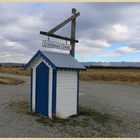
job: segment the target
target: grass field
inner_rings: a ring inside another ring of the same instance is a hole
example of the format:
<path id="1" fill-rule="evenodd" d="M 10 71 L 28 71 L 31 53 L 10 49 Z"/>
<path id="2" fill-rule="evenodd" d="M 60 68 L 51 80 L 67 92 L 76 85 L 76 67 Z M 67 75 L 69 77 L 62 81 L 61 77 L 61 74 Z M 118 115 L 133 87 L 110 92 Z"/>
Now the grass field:
<path id="1" fill-rule="evenodd" d="M 25 70 L 24 68 L 20 68 L 8 67 L 0 67 L 0 73 L 6 73 L 19 75 L 23 75 L 27 76 L 30 75 L 30 70 Z"/>
<path id="2" fill-rule="evenodd" d="M 81 72 L 80 75 L 80 80 L 87 81 L 93 81 L 104 82 L 119 83 L 132 84 L 136 84 L 140 85 L 140 69 L 87 69 L 87 71 L 85 72 Z"/>
<path id="3" fill-rule="evenodd" d="M 0 84 L 7 85 L 17 85 L 25 82 L 25 81 L 17 79 L 12 78 L 2 77 L 0 75 Z"/>
<path id="4" fill-rule="evenodd" d="M 100 69 L 94 68 L 92 69 L 88 69 L 85 71 L 84 72 L 80 72 L 80 80 L 84 81 L 103 82 L 115 83 L 130 84 L 136 84 L 140 85 L 140 69 L 120 69 L 122 68 L 118 69 Z M 4 67 L 0 67 L 0 72 L 3 73 L 7 73 L 21 75 L 29 76 L 30 74 L 30 70 L 25 70 L 24 68 L 20 68 Z"/>

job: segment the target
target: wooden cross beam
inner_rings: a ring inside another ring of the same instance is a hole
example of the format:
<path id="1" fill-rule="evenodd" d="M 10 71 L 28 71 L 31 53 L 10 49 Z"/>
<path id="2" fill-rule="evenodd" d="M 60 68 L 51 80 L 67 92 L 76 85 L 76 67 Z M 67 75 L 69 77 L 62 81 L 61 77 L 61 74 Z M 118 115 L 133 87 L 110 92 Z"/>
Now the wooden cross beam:
<path id="1" fill-rule="evenodd" d="M 72 39 L 70 38 L 64 37 L 59 35 L 53 34 L 49 34 L 48 32 L 40 31 L 40 34 L 43 35 L 44 35 L 57 38 L 60 39 L 68 41 L 72 41 Z M 74 40 L 76 44 L 77 43 L 80 42 L 78 40 Z"/>

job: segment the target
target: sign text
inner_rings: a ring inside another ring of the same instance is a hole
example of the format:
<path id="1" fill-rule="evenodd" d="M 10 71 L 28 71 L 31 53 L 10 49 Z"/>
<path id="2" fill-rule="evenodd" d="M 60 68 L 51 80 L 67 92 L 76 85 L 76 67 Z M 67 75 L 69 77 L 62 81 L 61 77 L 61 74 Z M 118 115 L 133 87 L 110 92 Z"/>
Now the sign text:
<path id="1" fill-rule="evenodd" d="M 67 44 L 64 44 L 56 42 L 44 40 L 42 40 L 42 47 L 52 48 L 57 49 L 70 50 L 71 50 L 71 45 Z"/>

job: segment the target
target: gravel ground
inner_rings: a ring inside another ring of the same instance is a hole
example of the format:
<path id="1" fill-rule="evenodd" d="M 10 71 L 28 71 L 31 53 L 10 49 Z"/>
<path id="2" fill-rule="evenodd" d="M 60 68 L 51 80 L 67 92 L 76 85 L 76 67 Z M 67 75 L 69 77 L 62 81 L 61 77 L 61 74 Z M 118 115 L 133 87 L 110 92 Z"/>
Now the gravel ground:
<path id="1" fill-rule="evenodd" d="M 126 124 L 124 129 L 121 131 L 125 131 L 121 133 L 120 132 L 120 136 L 125 137 L 140 137 L 140 86 L 122 85 L 96 83 L 92 82 L 82 82 L 84 81 L 80 82 L 80 91 L 81 95 L 80 100 L 80 104 L 83 106 L 87 106 L 91 108 L 93 108 L 101 112 L 103 112 L 111 114 L 115 116 L 117 116 L 123 119 L 125 124 Z"/>
<path id="2" fill-rule="evenodd" d="M 94 122 L 89 118 L 83 118 L 80 116 L 78 121 L 82 120 L 82 122 L 87 119 L 92 127 L 87 128 L 76 126 L 68 126 L 62 127 L 64 126 L 58 124 L 55 128 L 48 125 L 46 126 L 36 121 L 35 117 L 25 114 L 16 113 L 8 108 L 8 102 L 15 101 L 19 99 L 24 99 L 29 98 L 30 87 L 29 86 L 29 77 L 23 76 L 19 76 L 3 74 L 0 74 L 0 76 L 12 77 L 22 79 L 26 81 L 26 83 L 17 86 L 1 85 L 0 86 L 0 137 L 64 137 L 79 136 L 83 136 L 86 132 L 86 136 L 93 137 L 97 137 L 102 135 L 105 136 L 104 134 L 98 134 L 104 131 L 102 126 L 98 123 Z M 123 127 L 119 127 L 112 123 L 111 131 L 116 132 L 116 136 L 123 137 L 140 137 L 140 87 L 136 86 L 117 85 L 96 83 L 80 82 L 80 105 L 93 108 L 99 111 L 111 114 L 120 117 L 124 122 Z"/>
<path id="3" fill-rule="evenodd" d="M 4 85 L 0 85 L 0 126 L 0 137 L 54 137 L 63 136 L 64 134 L 57 131 L 57 129 L 52 128 L 48 126 L 49 127 L 45 127 L 44 125 L 37 123 L 33 117 L 31 116 L 18 113 L 14 112 L 8 108 L 8 102 L 15 101 L 21 99 L 29 98 L 29 94 L 30 90 L 29 85 L 29 78 L 25 76 L 22 76 L 8 75 L 8 77 L 10 76 L 12 79 L 12 77 L 22 79 L 28 82 L 24 83 L 26 84 L 22 84 L 17 86 Z M 2 76 L 7 76 L 6 74 L 0 74 Z"/>

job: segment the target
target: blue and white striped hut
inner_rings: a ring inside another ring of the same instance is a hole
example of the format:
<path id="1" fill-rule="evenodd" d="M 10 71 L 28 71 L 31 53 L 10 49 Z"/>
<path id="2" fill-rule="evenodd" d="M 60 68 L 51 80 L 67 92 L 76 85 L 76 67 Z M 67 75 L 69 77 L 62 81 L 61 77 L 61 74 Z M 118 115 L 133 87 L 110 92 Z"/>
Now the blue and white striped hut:
<path id="1" fill-rule="evenodd" d="M 72 115 L 74 115 L 78 114 L 79 102 L 79 71 L 84 70 L 85 70 L 85 67 L 70 55 L 71 54 L 52 52 L 48 52 L 39 50 L 31 59 L 26 65 L 26 68 L 31 68 L 31 111 L 41 115 L 48 116 L 49 118 L 53 118 L 57 117 L 62 118 L 66 118 Z"/>

